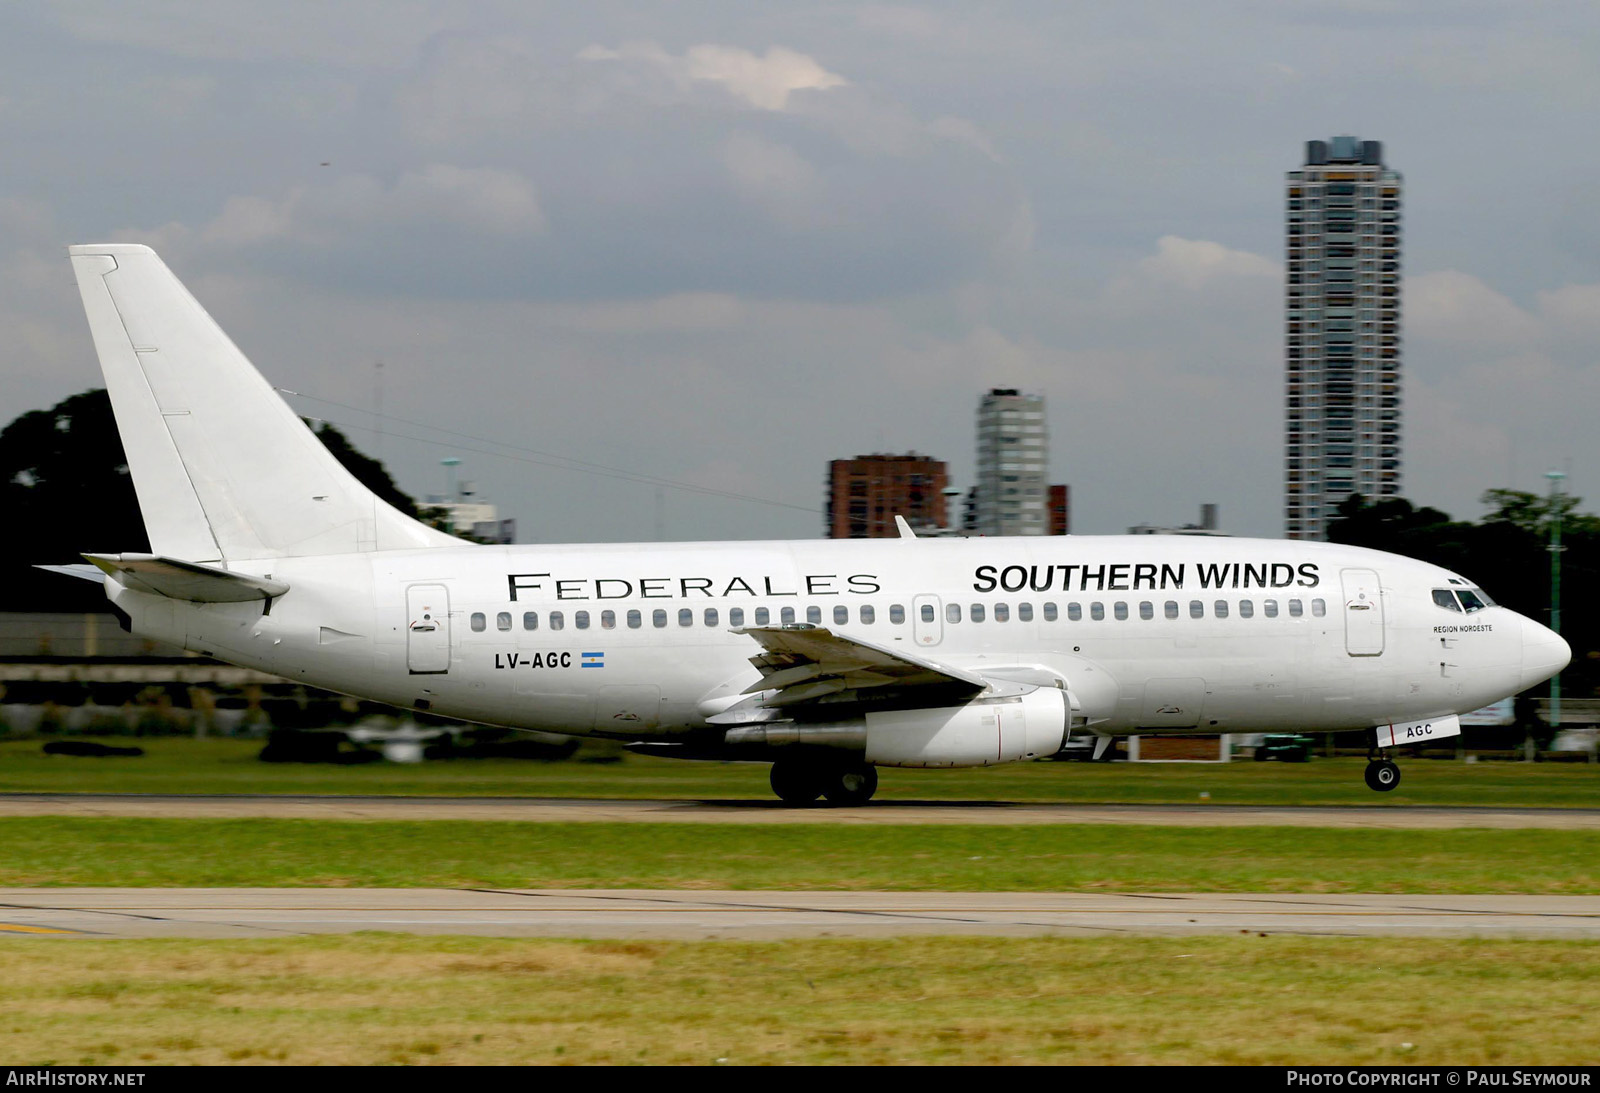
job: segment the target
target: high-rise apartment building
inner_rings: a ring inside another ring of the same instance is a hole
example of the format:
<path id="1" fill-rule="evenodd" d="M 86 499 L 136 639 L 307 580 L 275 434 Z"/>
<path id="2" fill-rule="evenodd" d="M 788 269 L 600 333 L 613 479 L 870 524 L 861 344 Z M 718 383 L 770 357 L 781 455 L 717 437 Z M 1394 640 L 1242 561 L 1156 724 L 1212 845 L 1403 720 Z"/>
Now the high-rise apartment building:
<path id="1" fill-rule="evenodd" d="M 1344 136 L 1307 142 L 1303 167 L 1287 173 L 1286 400 L 1286 530 L 1290 539 L 1322 539 L 1338 505 L 1355 492 L 1372 499 L 1398 494 L 1400 478 L 1400 263 L 1401 175 L 1384 165 L 1382 142 Z"/>
<path id="2" fill-rule="evenodd" d="M 949 481 L 945 462 L 912 452 L 904 455 L 876 454 L 830 462 L 826 513 L 829 538 L 895 537 L 898 533 L 895 516 L 904 516 L 913 529 L 942 529 L 946 523 L 945 490 Z"/>
<path id="3" fill-rule="evenodd" d="M 994 388 L 981 398 L 977 419 L 977 466 L 975 532 L 981 535 L 1044 535 L 1049 533 L 1047 482 L 1048 442 L 1044 396 L 1020 394 L 1016 389 Z"/>

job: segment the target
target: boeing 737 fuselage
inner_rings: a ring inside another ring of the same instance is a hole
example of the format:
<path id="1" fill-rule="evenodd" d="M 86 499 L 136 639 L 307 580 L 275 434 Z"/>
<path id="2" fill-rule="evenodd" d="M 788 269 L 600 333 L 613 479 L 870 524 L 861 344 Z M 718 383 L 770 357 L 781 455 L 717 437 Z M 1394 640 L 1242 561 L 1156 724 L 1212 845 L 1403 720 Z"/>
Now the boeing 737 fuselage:
<path id="1" fill-rule="evenodd" d="M 1535 685 L 1568 664 L 1568 645 L 1548 628 L 1498 605 L 1461 575 L 1391 554 L 1330 544 L 1209 537 L 1066 537 L 491 547 L 469 545 L 411 521 L 376 498 L 339 466 L 148 248 L 124 244 L 72 248 L 74 265 L 155 553 L 89 556 L 133 631 L 308 684 L 475 722 L 617 739 L 667 755 L 771 761 L 773 789 L 787 801 L 863 802 L 874 793 L 877 767 L 977 766 L 1054 756 L 1074 737 L 1299 730 L 1363 733 L 1374 753 L 1366 779 L 1377 790 L 1394 788 L 1399 770 L 1380 750 L 1459 734 L 1459 715 Z"/>

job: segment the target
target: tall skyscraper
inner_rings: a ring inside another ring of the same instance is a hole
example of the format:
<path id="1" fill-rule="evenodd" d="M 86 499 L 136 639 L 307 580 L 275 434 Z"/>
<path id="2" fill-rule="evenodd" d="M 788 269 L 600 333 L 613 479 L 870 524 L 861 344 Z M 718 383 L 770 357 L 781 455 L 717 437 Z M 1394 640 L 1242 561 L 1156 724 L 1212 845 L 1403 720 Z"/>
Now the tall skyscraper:
<path id="1" fill-rule="evenodd" d="M 901 514 L 913 529 L 943 529 L 947 523 L 945 491 L 949 481 L 945 462 L 912 452 L 902 455 L 879 454 L 862 455 L 850 460 L 832 460 L 829 465 L 827 518 L 829 538 L 895 537 L 899 533 L 893 517 Z"/>
<path id="2" fill-rule="evenodd" d="M 1301 170 L 1287 172 L 1286 400 L 1286 530 L 1290 539 L 1322 539 L 1338 505 L 1355 492 L 1371 500 L 1398 494 L 1400 478 L 1400 257 L 1401 175 L 1385 166 L 1381 142 L 1340 135 L 1329 141 L 1308 141 Z"/>
<path id="3" fill-rule="evenodd" d="M 1047 483 L 1048 439 L 1043 395 L 1022 395 L 1015 389 L 996 388 L 988 392 L 980 401 L 977 419 L 977 467 L 975 532 L 982 535 L 1044 535 L 1049 533 Z"/>

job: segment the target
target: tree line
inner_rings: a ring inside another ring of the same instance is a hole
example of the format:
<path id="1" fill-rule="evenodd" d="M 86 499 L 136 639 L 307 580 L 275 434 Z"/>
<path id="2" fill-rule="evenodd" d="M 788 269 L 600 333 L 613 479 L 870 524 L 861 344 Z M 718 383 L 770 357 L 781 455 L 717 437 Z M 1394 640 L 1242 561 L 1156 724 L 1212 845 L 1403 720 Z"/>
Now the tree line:
<path id="1" fill-rule="evenodd" d="M 109 398 L 105 389 L 92 389 L 67 398 L 50 409 L 25 412 L 0 431 L 0 507 L 9 525 L 0 540 L 0 611 L 106 611 L 105 595 L 95 584 L 40 572 L 33 565 L 82 562 L 82 553 L 146 553 L 151 550 Z M 383 464 L 359 451 L 339 429 L 325 422 L 313 425 L 313 431 L 340 463 L 368 488 L 405 514 L 440 525 L 439 510 L 419 509 L 413 498 L 398 488 Z"/>
<path id="2" fill-rule="evenodd" d="M 1600 517 L 1578 511 L 1581 499 L 1568 495 L 1549 496 L 1508 489 L 1490 489 L 1481 498 L 1489 512 L 1477 522 L 1455 520 L 1445 512 L 1395 497 L 1372 501 L 1355 494 L 1342 503 L 1327 532 L 1330 541 L 1383 550 L 1438 564 L 1482 586 L 1498 603 L 1549 625 L 1551 617 L 1551 531 L 1558 517 L 1561 525 L 1561 632 L 1573 649 L 1573 662 L 1561 677 L 1563 695 L 1591 698 L 1600 693 L 1600 623 L 1589 608 L 1600 585 Z"/>

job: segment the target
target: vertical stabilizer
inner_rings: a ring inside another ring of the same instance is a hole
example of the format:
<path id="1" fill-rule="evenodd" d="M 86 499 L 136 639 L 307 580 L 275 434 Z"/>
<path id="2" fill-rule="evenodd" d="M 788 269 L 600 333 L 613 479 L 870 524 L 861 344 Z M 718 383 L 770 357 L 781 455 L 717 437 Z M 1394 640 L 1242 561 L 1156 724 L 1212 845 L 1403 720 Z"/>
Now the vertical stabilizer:
<path id="1" fill-rule="evenodd" d="M 154 554 L 197 562 L 317 555 L 464 544 L 401 514 L 362 485 L 326 449 L 149 247 L 131 244 L 72 246 L 70 254 Z"/>

